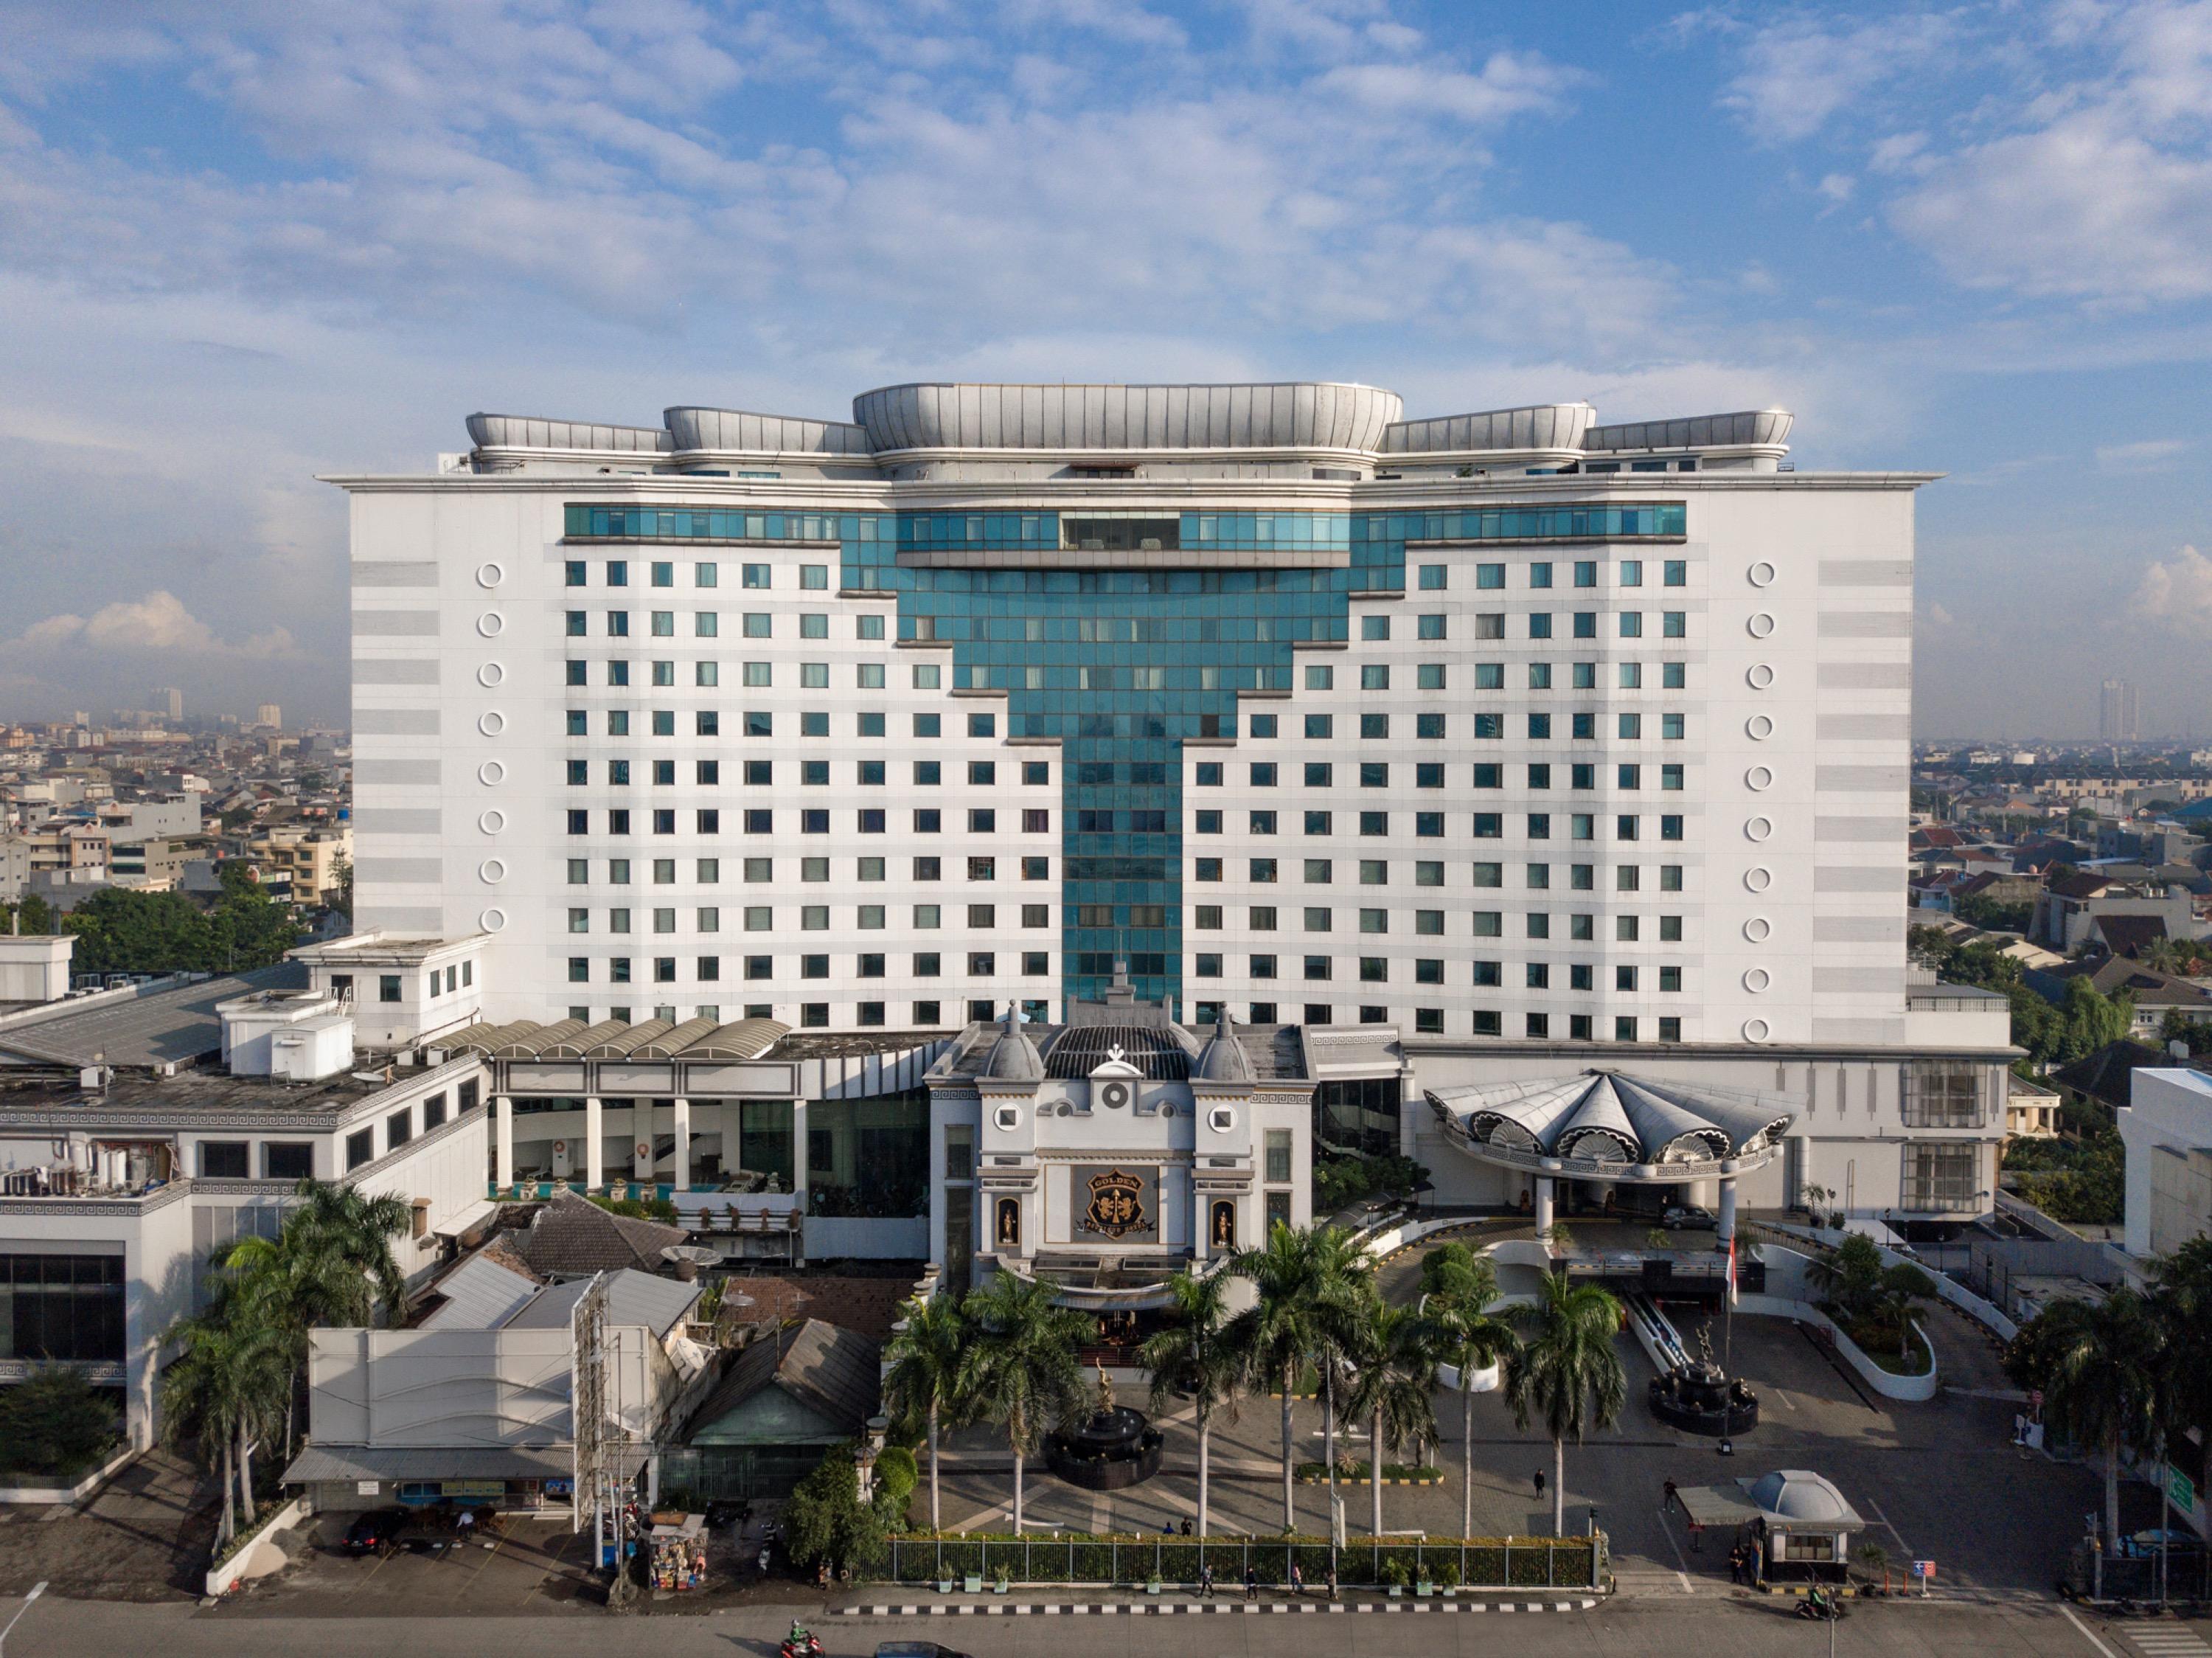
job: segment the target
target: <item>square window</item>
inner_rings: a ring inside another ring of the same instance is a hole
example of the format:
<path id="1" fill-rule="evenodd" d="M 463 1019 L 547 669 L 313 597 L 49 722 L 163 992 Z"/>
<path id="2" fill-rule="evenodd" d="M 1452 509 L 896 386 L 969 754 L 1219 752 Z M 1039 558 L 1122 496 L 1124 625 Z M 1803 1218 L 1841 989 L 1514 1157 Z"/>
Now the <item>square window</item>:
<path id="1" fill-rule="evenodd" d="M 1390 618 L 1387 615 L 1370 615 L 1360 618 L 1361 633 L 1362 641 L 1388 641 L 1390 637 Z"/>
<path id="2" fill-rule="evenodd" d="M 1441 564 L 1425 564 L 1419 567 L 1418 584 L 1419 591 L 1445 590 L 1447 584 L 1447 566 Z"/>

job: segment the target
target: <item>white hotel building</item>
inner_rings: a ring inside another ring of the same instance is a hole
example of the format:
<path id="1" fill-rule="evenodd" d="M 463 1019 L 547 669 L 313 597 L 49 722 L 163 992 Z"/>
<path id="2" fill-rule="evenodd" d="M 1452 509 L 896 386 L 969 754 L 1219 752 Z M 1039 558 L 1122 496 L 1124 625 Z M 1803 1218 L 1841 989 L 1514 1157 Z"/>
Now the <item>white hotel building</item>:
<path id="1" fill-rule="evenodd" d="M 1288 1098 L 1313 1099 L 1280 1168 L 1306 1168 L 1307 1137 L 1401 1147 L 1431 1167 L 1441 1203 L 1586 1202 L 1637 1184 L 1777 1207 L 1815 1182 L 1860 1214 L 1955 1220 L 1990 1208 L 2008 1052 L 2003 1003 L 1909 982 L 1904 936 L 1915 492 L 1929 475 L 1794 472 L 1779 410 L 1608 427 L 1579 402 L 1409 422 L 1396 395 L 1364 386 L 902 386 L 862 393 L 851 424 L 677 407 L 653 428 L 475 416 L 471 448 L 424 476 L 337 478 L 351 497 L 358 921 L 391 940 L 481 941 L 482 1016 L 467 1039 L 496 1064 L 550 1053 L 579 1067 L 538 1121 L 502 1119 L 497 1176 L 567 1172 L 661 1173 L 663 1125 L 682 1121 L 671 1184 L 759 1161 L 740 1148 L 777 1134 L 793 1186 L 821 1158 L 922 1157 L 897 1215 L 839 1210 L 839 1253 L 948 1253 L 946 1215 L 981 1239 L 973 1158 L 990 1152 L 988 1021 L 1015 1004 L 1033 1024 L 1046 1080 L 1099 1074 L 1054 1062 L 1051 1045 L 1133 1000 L 1183 1054 L 1148 1076 L 1195 1077 L 1218 1019 L 1260 1028 Z M 693 1098 L 600 1100 L 580 1067 L 639 1054 L 674 1065 L 792 1057 L 781 1077 L 866 1051 L 912 1122 L 811 1144 L 806 1100 L 763 1098 L 718 1113 Z M 1204 1167 L 1188 1111 L 1164 1115 L 1160 1159 Z M 1192 1249 L 1207 1222 L 1184 1216 L 1146 1246 Z M 1075 1245 L 1028 1218 L 1022 1247 Z"/>

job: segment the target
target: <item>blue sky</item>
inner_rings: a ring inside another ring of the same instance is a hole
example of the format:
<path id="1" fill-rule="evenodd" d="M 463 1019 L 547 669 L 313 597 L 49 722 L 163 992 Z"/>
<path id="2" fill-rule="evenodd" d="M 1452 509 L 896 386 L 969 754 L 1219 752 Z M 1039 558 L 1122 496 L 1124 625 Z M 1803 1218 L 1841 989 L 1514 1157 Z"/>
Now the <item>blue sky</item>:
<path id="1" fill-rule="evenodd" d="M 649 424 L 678 401 L 842 417 L 854 390 L 902 378 L 1357 379 L 1399 389 L 1416 415 L 1587 396 L 1608 420 L 1782 404 L 1796 410 L 1799 465 L 1947 472 L 1921 498 L 1919 725 L 1923 734 L 2090 735 L 2104 674 L 2138 679 L 2150 728 L 2212 738 L 2211 508 L 2204 488 L 2212 314 L 2212 0 L 1856 8 L 1427 5 L 1379 0 L 1012 0 L 712 3 L 707 0 L 226 1 L 0 0 L 0 717 L 138 704 L 158 685 L 213 710 L 278 698 L 294 716 L 343 714 L 344 506 L 316 472 L 421 469 L 477 408 Z"/>

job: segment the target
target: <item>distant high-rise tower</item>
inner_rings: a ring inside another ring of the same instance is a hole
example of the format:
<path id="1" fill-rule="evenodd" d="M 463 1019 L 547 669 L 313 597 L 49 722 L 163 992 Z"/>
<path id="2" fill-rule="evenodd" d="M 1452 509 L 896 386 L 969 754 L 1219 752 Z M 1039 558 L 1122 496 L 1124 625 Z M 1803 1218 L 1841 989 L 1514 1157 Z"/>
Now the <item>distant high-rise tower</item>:
<path id="1" fill-rule="evenodd" d="M 271 728 L 282 728 L 281 705 L 274 704 L 262 704 L 258 706 L 255 723 L 260 726 Z"/>
<path id="2" fill-rule="evenodd" d="M 2100 739 L 2110 741 L 2132 741 L 2139 740 L 2141 733 L 2140 699 L 2138 687 L 2131 681 L 2108 678 L 2101 684 Z"/>
<path id="3" fill-rule="evenodd" d="M 164 698 L 167 717 L 173 721 L 181 720 L 184 714 L 184 695 L 179 688 L 170 687 L 157 693 Z"/>

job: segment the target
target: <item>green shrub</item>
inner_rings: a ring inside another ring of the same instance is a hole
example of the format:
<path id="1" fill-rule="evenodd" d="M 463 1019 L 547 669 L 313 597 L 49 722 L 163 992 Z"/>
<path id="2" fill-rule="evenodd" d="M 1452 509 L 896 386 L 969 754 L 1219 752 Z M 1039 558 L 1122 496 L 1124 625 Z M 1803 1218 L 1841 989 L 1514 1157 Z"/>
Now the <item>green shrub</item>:
<path id="1" fill-rule="evenodd" d="M 1412 1581 L 1412 1563 L 1395 1550 L 1386 1553 L 1378 1576 L 1384 1586 L 1401 1588 L 1407 1586 Z"/>
<path id="2" fill-rule="evenodd" d="M 919 1467 L 912 1450 L 899 1446 L 887 1445 L 878 1455 L 875 1466 L 876 1477 L 879 1488 L 894 1504 L 902 1505 L 915 1487 L 919 1478 Z"/>
<path id="3" fill-rule="evenodd" d="M 78 1368 L 56 1368 L 39 1371 L 22 1382 L 0 1391 L 0 1469 L 39 1479 L 75 1479 L 95 1466 L 117 1442 L 120 1412 L 111 1392 L 90 1386 Z"/>
<path id="4" fill-rule="evenodd" d="M 799 1482 L 783 1511 L 787 1546 L 794 1564 L 810 1567 L 826 1560 L 833 1568 L 851 1567 L 857 1574 L 880 1557 L 884 1539 L 884 1522 L 878 1509 L 860 1501 L 852 1442 L 830 1447 L 815 1469 Z"/>
<path id="5" fill-rule="evenodd" d="M 1456 1588 L 1460 1580 L 1459 1570 L 1454 1557 L 1449 1555 L 1432 1555 L 1428 1557 L 1431 1581 L 1437 1587 L 1447 1588 Z"/>

